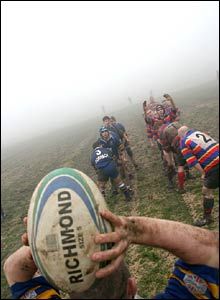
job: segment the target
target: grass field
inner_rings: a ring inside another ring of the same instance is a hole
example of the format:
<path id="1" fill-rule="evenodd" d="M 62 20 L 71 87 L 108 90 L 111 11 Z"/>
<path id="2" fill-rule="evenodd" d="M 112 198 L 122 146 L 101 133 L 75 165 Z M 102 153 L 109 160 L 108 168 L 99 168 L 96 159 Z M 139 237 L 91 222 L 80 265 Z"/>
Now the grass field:
<path id="1" fill-rule="evenodd" d="M 30 144 L 20 145 L 3 153 L 2 164 L 2 205 L 7 216 L 2 223 L 1 234 L 1 267 L 8 255 L 21 246 L 20 237 L 24 230 L 22 219 L 27 213 L 30 199 L 34 189 L 40 179 L 53 169 L 66 166 L 76 168 L 84 172 L 96 180 L 95 174 L 90 164 L 91 145 L 96 138 L 98 129 L 102 122 L 97 118 L 80 125 L 61 130 L 40 139 L 33 140 Z M 133 152 L 141 168 L 137 173 L 133 169 L 134 179 L 131 184 L 135 190 L 134 201 L 128 205 L 120 194 L 114 198 L 107 196 L 108 207 L 114 212 L 122 215 L 136 215 L 154 217 L 180 221 L 191 224 L 193 220 L 202 214 L 201 191 L 201 182 L 198 174 L 193 170 L 193 174 L 197 176 L 196 180 L 186 182 L 187 193 L 183 195 L 172 192 L 168 192 L 166 179 L 163 174 L 158 150 L 149 147 L 146 138 L 144 121 L 142 117 L 142 103 L 127 106 L 126 110 L 115 112 L 116 118 L 125 125 L 130 136 Z M 137 279 L 139 294 L 145 298 L 149 298 L 164 288 L 172 268 L 175 257 L 163 250 L 148 247 L 131 245 L 126 258 L 132 274 Z M 219 116 L 218 112 L 219 106 L 217 83 L 211 82 L 201 86 L 183 91 L 178 91 L 172 94 L 182 112 L 181 121 L 191 127 L 204 131 L 209 131 L 210 135 L 219 140 L 219 131 L 218 126 Z M 215 193 L 214 222 L 209 228 L 213 230 L 217 230 L 219 221 L 218 208 L 218 189 Z M 10 293 L 2 271 L 1 276 L 1 298 L 10 299 Z"/>

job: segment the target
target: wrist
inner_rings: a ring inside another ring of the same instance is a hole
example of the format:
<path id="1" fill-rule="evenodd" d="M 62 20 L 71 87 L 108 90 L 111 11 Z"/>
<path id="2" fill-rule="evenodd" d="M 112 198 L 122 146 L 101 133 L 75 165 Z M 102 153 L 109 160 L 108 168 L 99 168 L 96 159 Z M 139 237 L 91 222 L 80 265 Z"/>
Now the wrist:
<path id="1" fill-rule="evenodd" d="M 127 233 L 127 239 L 130 245 L 132 243 L 136 244 L 140 243 L 138 241 L 138 237 L 142 235 L 142 233 L 138 225 L 139 223 L 136 217 L 124 217 L 125 219 L 125 223 L 124 228 L 126 229 Z"/>

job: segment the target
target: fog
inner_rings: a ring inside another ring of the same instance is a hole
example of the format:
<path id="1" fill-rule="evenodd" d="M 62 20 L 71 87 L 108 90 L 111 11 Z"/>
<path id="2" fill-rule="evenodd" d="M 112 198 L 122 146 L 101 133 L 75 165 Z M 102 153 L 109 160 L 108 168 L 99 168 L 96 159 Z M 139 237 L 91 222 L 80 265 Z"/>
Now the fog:
<path id="1" fill-rule="evenodd" d="M 55 130 L 103 114 L 100 106 L 104 105 L 107 113 L 118 108 L 120 109 L 128 105 L 128 96 L 132 99 L 133 103 L 138 103 L 149 97 L 150 89 L 156 95 L 161 95 L 165 92 L 170 92 L 189 87 L 211 80 L 215 80 L 218 68 L 219 34 L 218 30 L 219 18 L 219 1 L 161 2 L 119 2 L 73 2 L 21 1 L 11 2 L 3 1 L 1 5 L 2 29 L 1 33 L 2 57 L 1 80 L 2 88 L 2 147 L 8 146 L 47 132 Z"/>

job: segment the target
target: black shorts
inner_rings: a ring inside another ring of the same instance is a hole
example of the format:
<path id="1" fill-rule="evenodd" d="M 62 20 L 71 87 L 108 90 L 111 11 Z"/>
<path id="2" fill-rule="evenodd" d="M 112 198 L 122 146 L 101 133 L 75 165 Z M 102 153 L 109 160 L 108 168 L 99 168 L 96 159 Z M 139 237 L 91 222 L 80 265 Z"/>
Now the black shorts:
<path id="1" fill-rule="evenodd" d="M 204 186 L 209 189 L 215 189 L 219 187 L 219 165 L 216 166 L 205 174 L 204 182 Z"/>

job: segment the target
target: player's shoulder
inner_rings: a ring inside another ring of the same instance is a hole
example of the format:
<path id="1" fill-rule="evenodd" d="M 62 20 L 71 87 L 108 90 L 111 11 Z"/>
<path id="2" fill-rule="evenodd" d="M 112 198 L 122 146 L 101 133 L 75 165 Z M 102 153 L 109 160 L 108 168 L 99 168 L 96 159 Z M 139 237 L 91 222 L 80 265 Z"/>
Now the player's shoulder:
<path id="1" fill-rule="evenodd" d="M 125 130 L 125 126 L 121 123 L 116 123 L 116 127 L 117 125 L 119 129 L 124 130 Z"/>

